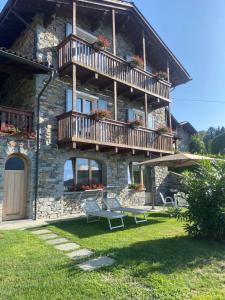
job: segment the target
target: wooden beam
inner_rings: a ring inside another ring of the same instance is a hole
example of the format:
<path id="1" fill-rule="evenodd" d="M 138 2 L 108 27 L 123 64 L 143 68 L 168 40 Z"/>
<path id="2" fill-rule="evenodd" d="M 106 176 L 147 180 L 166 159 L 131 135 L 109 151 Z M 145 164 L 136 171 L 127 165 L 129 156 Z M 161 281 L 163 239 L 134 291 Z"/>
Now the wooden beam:
<path id="1" fill-rule="evenodd" d="M 145 72 L 147 69 L 147 65 L 146 50 L 146 45 L 145 32 L 143 31 L 142 35 L 143 35 L 142 39 L 143 45 L 143 53 L 144 67 Z"/>
<path id="2" fill-rule="evenodd" d="M 117 83 L 118 82 L 114 81 L 114 120 L 117 121 L 118 119 L 118 110 L 117 95 Z"/>
<path id="3" fill-rule="evenodd" d="M 72 104 L 73 110 L 75 113 L 76 109 L 76 103 L 77 87 L 77 77 L 76 66 L 77 65 L 73 64 L 72 69 L 73 69 L 72 74 L 72 94 L 73 100 L 72 98 L 73 103 Z"/>
<path id="4" fill-rule="evenodd" d="M 145 94 L 145 127 L 148 128 L 148 96 L 149 95 Z"/>
<path id="5" fill-rule="evenodd" d="M 112 32 L 113 48 L 113 53 L 116 57 L 117 52 L 116 47 L 117 47 L 116 40 L 116 16 L 115 9 L 112 9 Z"/>
<path id="6" fill-rule="evenodd" d="M 77 5 L 76 0 L 73 0 L 73 10 L 72 25 L 72 31 L 75 36 L 77 33 Z"/>
<path id="7" fill-rule="evenodd" d="M 169 83 L 170 81 L 170 68 L 169 61 L 167 58 L 167 79 Z"/>

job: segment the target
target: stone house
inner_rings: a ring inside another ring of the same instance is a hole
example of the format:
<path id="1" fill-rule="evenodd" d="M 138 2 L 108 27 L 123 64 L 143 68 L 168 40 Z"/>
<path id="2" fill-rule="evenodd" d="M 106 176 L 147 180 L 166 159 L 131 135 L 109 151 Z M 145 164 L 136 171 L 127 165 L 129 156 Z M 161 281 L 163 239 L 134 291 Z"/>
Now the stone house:
<path id="1" fill-rule="evenodd" d="M 193 135 L 197 134 L 197 131 L 190 122 L 185 121 L 181 122 L 178 122 L 176 118 L 172 115 L 171 114 L 172 131 L 177 140 L 177 150 L 181 152 L 190 152 L 190 148 L 191 138 Z"/>
<path id="2" fill-rule="evenodd" d="M 28 0 L 9 0 L 0 15 L 0 149 L 0 220 L 10 220 L 24 218 L 57 218 L 79 213 L 81 209 L 79 200 L 80 190 L 93 184 L 98 187 L 110 185 L 119 186 L 120 200 L 131 205 L 145 205 L 153 196 L 157 199 L 161 190 L 165 191 L 164 181 L 168 171 L 164 168 L 147 169 L 143 170 L 138 166 L 138 162 L 174 153 L 175 143 L 172 131 L 172 120 L 169 112 L 170 100 L 170 89 L 190 81 L 190 76 L 184 68 L 133 3 L 113 0 Z M 144 184 L 147 189 L 137 193 L 128 187 L 130 183 Z M 152 194 L 152 185 L 157 187 Z M 106 118 L 102 118 L 101 113 L 106 114 Z"/>

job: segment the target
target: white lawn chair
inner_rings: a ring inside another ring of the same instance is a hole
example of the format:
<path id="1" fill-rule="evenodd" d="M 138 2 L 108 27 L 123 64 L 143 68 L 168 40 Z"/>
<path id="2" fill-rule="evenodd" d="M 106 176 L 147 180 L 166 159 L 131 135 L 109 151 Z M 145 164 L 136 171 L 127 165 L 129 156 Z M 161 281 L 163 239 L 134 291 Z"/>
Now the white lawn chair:
<path id="1" fill-rule="evenodd" d="M 108 187 L 103 190 L 103 202 L 108 210 L 113 211 L 125 213 L 131 213 L 133 216 L 136 224 L 139 223 L 147 222 L 147 217 L 148 211 L 143 209 L 133 208 L 123 207 L 120 203 L 117 197 L 117 188 L 119 187 Z M 144 217 L 144 219 L 139 217 L 142 216 Z"/>
<path id="2" fill-rule="evenodd" d="M 169 196 L 165 197 L 164 197 L 162 193 L 160 193 L 161 201 L 162 199 L 163 205 L 164 207 L 169 206 L 176 207 L 176 203 L 173 198 Z"/>
<path id="3" fill-rule="evenodd" d="M 123 219 L 126 215 L 119 213 L 102 210 L 98 204 L 96 200 L 91 199 L 87 199 L 82 203 L 82 207 L 86 215 L 88 223 L 93 222 L 99 221 L 101 219 L 99 218 L 104 218 L 108 220 L 110 230 L 121 228 L 124 228 L 124 224 Z M 120 219 L 121 220 L 121 224 L 117 226 L 112 226 L 111 221 L 116 219 Z M 92 218 L 92 221 L 90 221 L 90 218 Z M 97 216 L 97 220 L 96 218 Z M 93 219 L 94 217 L 94 221 Z"/>

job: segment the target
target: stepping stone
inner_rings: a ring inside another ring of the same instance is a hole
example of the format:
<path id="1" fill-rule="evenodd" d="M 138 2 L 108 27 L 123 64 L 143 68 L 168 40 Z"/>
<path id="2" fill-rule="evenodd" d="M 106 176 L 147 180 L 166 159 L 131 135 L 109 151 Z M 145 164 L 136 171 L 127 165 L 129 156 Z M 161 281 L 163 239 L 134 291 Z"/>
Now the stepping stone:
<path id="1" fill-rule="evenodd" d="M 78 260 L 89 257 L 90 256 L 94 253 L 93 252 L 87 249 L 82 249 L 69 253 L 65 254 L 70 258 L 76 260 Z"/>
<path id="2" fill-rule="evenodd" d="M 67 243 L 68 241 L 68 239 L 64 238 L 56 238 L 58 239 L 48 240 L 47 242 L 48 244 L 53 245 L 58 245 L 63 243 Z"/>
<path id="3" fill-rule="evenodd" d="M 104 257 L 100 257 L 95 259 L 89 260 L 85 262 L 78 265 L 82 270 L 87 271 L 91 271 L 104 267 L 110 266 L 115 263 L 115 260 L 109 257 L 105 256 Z"/>
<path id="4" fill-rule="evenodd" d="M 53 233 L 49 234 L 45 234 L 40 236 L 41 239 L 44 240 L 49 240 L 53 239 L 58 238 L 58 235 Z"/>
<path id="5" fill-rule="evenodd" d="M 47 229 L 42 229 L 38 230 L 32 231 L 33 234 L 39 235 L 51 233 L 53 232 Z"/>
<path id="6" fill-rule="evenodd" d="M 74 250 L 80 248 L 80 245 L 79 245 L 75 243 L 65 243 L 67 244 L 55 245 L 55 248 L 61 251 L 67 251 Z"/>

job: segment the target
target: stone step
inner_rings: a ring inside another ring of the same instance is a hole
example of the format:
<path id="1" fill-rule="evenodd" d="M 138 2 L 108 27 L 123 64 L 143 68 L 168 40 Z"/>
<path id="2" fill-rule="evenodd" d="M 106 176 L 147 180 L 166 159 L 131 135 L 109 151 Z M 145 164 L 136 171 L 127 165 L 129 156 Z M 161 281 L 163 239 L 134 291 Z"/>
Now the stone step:
<path id="1" fill-rule="evenodd" d="M 94 254 L 95 253 L 87 249 L 81 249 L 79 250 L 65 254 L 70 258 L 75 260 L 79 260 L 85 258 L 86 258 Z"/>
<path id="2" fill-rule="evenodd" d="M 40 238 L 43 240 L 50 240 L 60 237 L 56 234 L 52 233 L 50 234 L 46 234 L 40 235 Z"/>
<path id="3" fill-rule="evenodd" d="M 87 271 L 91 271 L 105 267 L 113 265 L 116 261 L 110 257 L 104 256 L 105 257 L 100 257 L 95 259 L 89 260 L 85 262 L 78 265 L 82 270 Z"/>
<path id="4" fill-rule="evenodd" d="M 57 245 L 53 246 L 58 250 L 63 251 L 70 251 L 80 248 L 80 245 L 79 245 L 75 243 L 67 243 L 65 244 Z"/>
<path id="5" fill-rule="evenodd" d="M 51 233 L 53 232 L 47 229 L 38 229 L 40 230 L 35 230 L 31 231 L 33 234 L 40 235 Z"/>
<path id="6" fill-rule="evenodd" d="M 58 239 L 48 240 L 47 242 L 48 244 L 53 245 L 59 245 L 60 244 L 67 243 L 70 241 L 68 239 L 64 238 L 56 238 Z"/>

